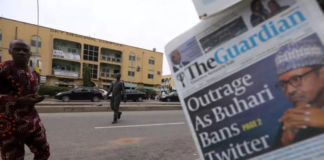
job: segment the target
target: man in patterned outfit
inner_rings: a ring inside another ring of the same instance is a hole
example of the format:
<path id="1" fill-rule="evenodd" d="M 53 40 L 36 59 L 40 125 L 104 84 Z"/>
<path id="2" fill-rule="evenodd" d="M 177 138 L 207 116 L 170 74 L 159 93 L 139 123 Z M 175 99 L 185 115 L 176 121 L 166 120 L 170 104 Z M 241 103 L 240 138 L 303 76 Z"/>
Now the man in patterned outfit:
<path id="1" fill-rule="evenodd" d="M 26 144 L 34 155 L 34 160 L 46 160 L 49 156 L 49 145 L 46 138 L 45 129 L 34 106 L 37 103 L 41 102 L 44 98 L 36 94 L 39 88 L 39 76 L 32 68 L 28 66 L 28 62 L 31 55 L 30 47 L 24 40 L 15 40 L 10 43 L 9 50 L 13 60 L 0 63 L 0 140 L 1 158 L 4 160 L 24 160 L 24 144 Z"/>

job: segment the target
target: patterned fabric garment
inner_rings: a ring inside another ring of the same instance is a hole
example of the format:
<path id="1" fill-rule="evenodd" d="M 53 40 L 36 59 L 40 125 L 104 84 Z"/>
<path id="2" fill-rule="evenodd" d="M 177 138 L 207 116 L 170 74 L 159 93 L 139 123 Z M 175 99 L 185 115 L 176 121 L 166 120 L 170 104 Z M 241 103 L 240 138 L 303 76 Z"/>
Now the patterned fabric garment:
<path id="1" fill-rule="evenodd" d="M 32 68 L 24 69 L 20 69 L 15 65 L 13 61 L 7 61 L 0 64 L 0 140 L 1 158 L 4 160 L 23 160 L 25 152 L 24 149 L 24 144 L 26 144 L 34 155 L 34 160 L 47 160 L 50 154 L 44 127 L 34 106 L 22 105 L 16 104 L 16 99 L 31 94 L 36 94 L 39 88 L 39 76 Z"/>

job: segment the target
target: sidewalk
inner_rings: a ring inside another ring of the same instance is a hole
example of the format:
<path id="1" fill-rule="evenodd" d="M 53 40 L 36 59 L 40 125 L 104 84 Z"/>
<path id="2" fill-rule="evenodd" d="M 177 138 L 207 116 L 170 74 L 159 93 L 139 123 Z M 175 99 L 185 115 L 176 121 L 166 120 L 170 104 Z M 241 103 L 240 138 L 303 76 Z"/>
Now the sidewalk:
<path id="1" fill-rule="evenodd" d="M 55 113 L 74 112 L 106 112 L 111 111 L 109 104 L 90 104 L 86 105 L 82 104 L 40 104 L 36 105 L 36 110 L 40 113 Z M 181 105 L 175 104 L 176 105 L 168 104 L 121 104 L 120 106 L 120 110 L 123 111 L 150 111 L 171 110 L 182 110 L 182 109 Z"/>

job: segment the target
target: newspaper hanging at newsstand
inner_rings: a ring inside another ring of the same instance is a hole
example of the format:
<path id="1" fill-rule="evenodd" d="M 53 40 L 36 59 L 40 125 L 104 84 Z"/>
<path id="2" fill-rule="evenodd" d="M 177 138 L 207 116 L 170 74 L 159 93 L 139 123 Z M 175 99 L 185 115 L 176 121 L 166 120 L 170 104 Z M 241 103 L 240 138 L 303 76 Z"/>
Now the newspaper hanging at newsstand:
<path id="1" fill-rule="evenodd" d="M 257 160 L 302 159 L 324 159 L 324 46 L 324 16 L 316 0 L 245 0 L 211 17 L 205 19 L 188 31 L 179 36 L 167 44 L 165 50 L 167 57 L 182 105 L 201 159 L 212 160 L 238 160 L 253 159 Z"/>
<path id="2" fill-rule="evenodd" d="M 222 11 L 222 10 L 226 9 L 231 6 L 243 0 L 192 0 L 196 9 L 197 13 L 199 17 L 199 19 L 202 19 L 207 18 L 217 13 Z"/>

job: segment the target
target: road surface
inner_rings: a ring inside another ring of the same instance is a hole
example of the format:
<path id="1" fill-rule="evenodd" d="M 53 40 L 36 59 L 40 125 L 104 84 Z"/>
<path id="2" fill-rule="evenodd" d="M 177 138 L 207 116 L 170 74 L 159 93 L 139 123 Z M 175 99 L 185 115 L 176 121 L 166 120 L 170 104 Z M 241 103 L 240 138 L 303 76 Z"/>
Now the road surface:
<path id="1" fill-rule="evenodd" d="M 112 117 L 112 113 L 64 113 L 40 114 L 42 120 L 47 130 L 48 139 L 51 146 L 51 155 L 50 159 L 57 160 L 195 160 L 199 158 L 197 154 L 189 128 L 182 111 L 146 111 L 144 112 L 124 112 L 121 121 L 116 125 L 111 125 Z M 32 159 L 32 155 L 26 147 L 26 159 Z"/>
<path id="2" fill-rule="evenodd" d="M 63 102 L 58 100 L 50 99 L 46 99 L 40 103 L 38 104 L 60 104 L 64 105 L 69 104 L 86 104 L 84 105 L 91 104 L 108 104 L 111 102 L 106 100 L 104 102 L 104 100 L 99 102 L 83 101 L 77 101 Z M 180 105 L 180 102 L 164 102 L 149 100 L 145 101 L 145 99 L 143 102 L 139 102 L 127 101 L 126 105 L 127 104 L 165 104 L 176 105 Z M 123 102 L 120 104 L 124 104 Z"/>

